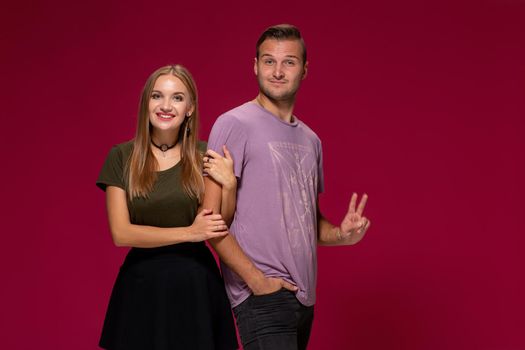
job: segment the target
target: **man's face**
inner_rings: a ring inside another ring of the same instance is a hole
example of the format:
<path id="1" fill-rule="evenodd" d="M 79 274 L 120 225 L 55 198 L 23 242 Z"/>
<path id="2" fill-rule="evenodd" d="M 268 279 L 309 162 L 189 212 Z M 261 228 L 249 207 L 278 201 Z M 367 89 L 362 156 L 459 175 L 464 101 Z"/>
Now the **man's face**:
<path id="1" fill-rule="evenodd" d="M 259 46 L 259 57 L 255 59 L 254 70 L 258 80 L 260 91 L 269 98 L 278 101 L 287 101 L 295 98 L 295 94 L 299 88 L 302 79 L 306 78 L 307 68 L 307 63 L 302 61 L 302 57 L 303 53 L 301 43 L 297 40 L 285 40 L 267 39 Z"/>

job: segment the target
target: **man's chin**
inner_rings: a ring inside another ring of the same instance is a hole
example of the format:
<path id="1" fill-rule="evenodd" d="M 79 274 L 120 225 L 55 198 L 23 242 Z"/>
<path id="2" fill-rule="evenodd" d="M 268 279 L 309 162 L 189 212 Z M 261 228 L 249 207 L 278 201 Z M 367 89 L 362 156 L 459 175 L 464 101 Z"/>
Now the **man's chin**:
<path id="1" fill-rule="evenodd" d="M 296 94 L 288 92 L 283 92 L 277 93 L 270 91 L 266 90 L 262 90 L 263 94 L 269 99 L 278 102 L 286 102 L 294 99 Z"/>

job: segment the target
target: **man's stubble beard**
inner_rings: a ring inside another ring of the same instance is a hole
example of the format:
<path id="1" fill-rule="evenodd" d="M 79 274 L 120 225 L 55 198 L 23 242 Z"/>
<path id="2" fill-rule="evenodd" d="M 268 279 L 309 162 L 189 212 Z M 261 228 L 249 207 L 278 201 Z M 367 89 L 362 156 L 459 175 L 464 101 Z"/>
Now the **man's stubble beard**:
<path id="1" fill-rule="evenodd" d="M 295 89 L 291 89 L 282 93 L 278 95 L 277 94 L 273 94 L 270 90 L 265 87 L 261 80 L 258 79 L 258 83 L 260 92 L 270 100 L 276 102 L 294 102 L 295 100 L 296 95 L 299 88 L 299 84 Z"/>

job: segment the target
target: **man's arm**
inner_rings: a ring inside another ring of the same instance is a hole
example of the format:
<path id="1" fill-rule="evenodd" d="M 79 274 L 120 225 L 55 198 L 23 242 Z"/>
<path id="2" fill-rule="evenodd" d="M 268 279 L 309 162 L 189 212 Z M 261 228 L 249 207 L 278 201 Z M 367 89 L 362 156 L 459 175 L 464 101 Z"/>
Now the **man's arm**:
<path id="1" fill-rule="evenodd" d="M 349 210 L 343 219 L 340 226 L 337 227 L 324 218 L 320 210 L 319 201 L 317 201 L 318 229 L 318 245 L 352 245 L 361 241 L 370 225 L 370 221 L 366 217 L 362 216 L 368 197 L 366 194 L 364 194 L 356 210 L 357 194 L 353 193 L 349 206 Z"/>
<path id="2" fill-rule="evenodd" d="M 217 185 L 222 187 L 220 209 L 220 213 L 229 227 L 232 223 L 235 212 L 237 187 L 237 180 L 234 174 L 233 163 L 233 158 L 225 145 L 223 145 L 224 158 L 218 153 L 210 149 L 208 149 L 203 159 L 204 162 L 203 167 L 204 167 L 203 171 L 212 178 Z"/>
<path id="3" fill-rule="evenodd" d="M 268 294 L 283 288 L 296 291 L 297 287 L 279 278 L 267 278 L 253 263 L 244 253 L 232 235 L 227 235 L 218 239 L 213 239 L 207 240 L 219 256 L 222 262 L 226 265 L 244 280 L 255 295 Z M 206 176 L 204 180 L 205 186 L 205 193 L 202 208 L 213 210 L 213 213 L 221 213 L 222 187 L 212 179 Z"/>

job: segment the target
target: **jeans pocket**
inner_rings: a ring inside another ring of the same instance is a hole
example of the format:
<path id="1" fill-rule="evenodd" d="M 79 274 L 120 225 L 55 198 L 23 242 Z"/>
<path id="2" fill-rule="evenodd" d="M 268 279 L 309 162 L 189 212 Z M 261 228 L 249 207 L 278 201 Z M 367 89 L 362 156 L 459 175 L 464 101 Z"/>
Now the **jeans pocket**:
<path id="1" fill-rule="evenodd" d="M 253 299 L 259 299 L 270 298 L 272 297 L 288 291 L 287 289 L 283 288 L 282 288 L 278 290 L 267 294 L 256 295 L 252 294 L 251 297 Z"/>

